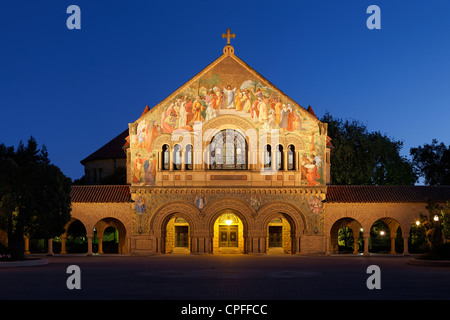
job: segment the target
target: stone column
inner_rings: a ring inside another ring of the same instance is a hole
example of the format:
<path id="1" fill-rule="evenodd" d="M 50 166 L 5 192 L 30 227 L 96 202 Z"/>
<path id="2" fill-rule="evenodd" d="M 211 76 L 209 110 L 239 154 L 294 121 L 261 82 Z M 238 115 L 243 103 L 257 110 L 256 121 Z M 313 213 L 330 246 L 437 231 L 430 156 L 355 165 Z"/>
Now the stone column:
<path id="1" fill-rule="evenodd" d="M 283 171 L 288 171 L 288 150 L 283 150 Z"/>
<path id="2" fill-rule="evenodd" d="M 405 235 L 403 236 L 404 244 L 404 250 L 403 255 L 408 256 L 409 256 L 408 245 L 409 236 Z"/>
<path id="3" fill-rule="evenodd" d="M 391 247 L 390 254 L 396 254 L 395 247 L 395 234 L 394 236 L 390 235 L 390 243 Z"/>
<path id="4" fill-rule="evenodd" d="M 191 236 L 191 241 L 190 239 L 191 247 L 191 253 L 199 253 L 199 245 L 198 247 L 199 242 L 199 238 L 196 236 Z"/>
<path id="5" fill-rule="evenodd" d="M 103 237 L 97 237 L 98 241 L 98 254 L 103 254 L 102 245 L 103 245 L 102 240 Z"/>
<path id="6" fill-rule="evenodd" d="M 358 254 L 359 250 L 357 249 L 359 249 L 358 242 L 359 237 L 354 237 L 354 249 L 353 253 L 356 254 Z"/>
<path id="7" fill-rule="evenodd" d="M 67 237 L 65 236 L 61 236 L 61 254 L 67 254 L 66 247 L 66 243 Z"/>
<path id="8" fill-rule="evenodd" d="M 174 151 L 173 150 L 169 148 L 169 170 L 172 171 L 173 171 L 174 165 L 173 167 L 174 162 L 173 164 L 174 159 L 173 154 Z"/>
<path id="9" fill-rule="evenodd" d="M 92 246 L 92 241 L 93 237 L 91 236 L 87 236 L 88 246 L 88 250 L 87 254 L 88 256 L 92 256 L 93 255 Z"/>
<path id="10" fill-rule="evenodd" d="M 30 254 L 29 247 L 29 238 L 25 236 L 24 237 L 24 249 L 25 249 L 24 253 L 26 254 Z"/>
<path id="11" fill-rule="evenodd" d="M 181 162 L 181 171 L 185 171 L 185 151 L 181 150 L 180 152 Z"/>
<path id="12" fill-rule="evenodd" d="M 48 239 L 48 250 L 47 254 L 48 256 L 52 256 L 54 254 L 53 251 L 53 239 L 51 238 L 52 239 Z"/>
<path id="13" fill-rule="evenodd" d="M 267 240 L 266 237 L 259 237 L 259 253 L 267 253 L 267 249 L 266 244 Z"/>
<path id="14" fill-rule="evenodd" d="M 363 235 L 364 239 L 364 253 L 362 253 L 366 256 L 370 255 L 369 252 L 369 243 L 370 235 L 363 234 L 365 235 Z"/>

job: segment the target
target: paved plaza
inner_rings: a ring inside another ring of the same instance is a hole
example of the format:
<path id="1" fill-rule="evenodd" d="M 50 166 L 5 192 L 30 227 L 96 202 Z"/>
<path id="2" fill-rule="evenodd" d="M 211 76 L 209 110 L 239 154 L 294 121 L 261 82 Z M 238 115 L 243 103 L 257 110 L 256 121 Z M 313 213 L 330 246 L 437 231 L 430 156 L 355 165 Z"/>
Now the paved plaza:
<path id="1" fill-rule="evenodd" d="M 405 300 L 418 299 L 423 300 L 450 299 L 450 267 L 415 266 L 407 263 L 413 257 L 397 256 L 343 256 L 237 255 L 227 254 L 225 255 L 166 255 L 141 257 L 123 256 L 63 256 L 41 257 L 48 260 L 48 264 L 31 267 L 0 268 L 0 299 L 52 300 L 56 299 L 135 300 L 139 299 L 152 300 L 340 300 L 352 299 L 377 300 Z M 70 274 L 66 272 L 69 265 L 79 265 L 81 289 L 68 290 L 66 282 Z M 379 265 L 381 289 L 369 290 L 366 283 L 371 274 L 366 272 L 369 265 Z"/>

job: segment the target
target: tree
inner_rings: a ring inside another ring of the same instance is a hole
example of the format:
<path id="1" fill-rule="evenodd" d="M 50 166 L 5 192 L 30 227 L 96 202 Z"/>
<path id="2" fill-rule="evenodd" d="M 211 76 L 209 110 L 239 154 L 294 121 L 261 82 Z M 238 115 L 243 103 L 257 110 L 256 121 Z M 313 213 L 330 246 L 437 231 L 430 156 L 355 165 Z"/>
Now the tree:
<path id="1" fill-rule="evenodd" d="M 426 207 L 428 215 L 420 214 L 420 222 L 424 227 L 428 244 L 431 252 L 424 256 L 433 259 L 450 259 L 450 244 L 447 239 L 450 239 L 450 200 L 444 205 L 438 204 L 430 200 Z"/>
<path id="2" fill-rule="evenodd" d="M 7 230 L 8 236 L 8 245 L 12 258 L 19 259 L 23 257 L 24 251 L 24 236 L 43 238 L 52 238 L 63 233 L 65 224 L 70 220 L 71 203 L 70 196 L 71 180 L 62 173 L 59 168 L 49 162 L 47 151 L 45 147 L 39 150 L 35 139 L 31 137 L 28 141 L 26 148 L 21 141 L 15 152 L 13 147 L 7 147 L 2 144 L 0 146 L 0 228 Z"/>
<path id="3" fill-rule="evenodd" d="M 425 179 L 425 183 L 429 185 L 450 185 L 450 144 L 447 148 L 443 142 L 439 143 L 436 139 L 433 139 L 431 144 L 425 144 L 422 146 L 410 149 L 410 153 L 412 157 L 412 161 L 420 175 Z"/>
<path id="4" fill-rule="evenodd" d="M 331 183 L 338 185 L 412 185 L 418 180 L 412 164 L 409 160 L 399 154 L 403 144 L 401 141 L 397 141 L 379 132 L 369 132 L 365 125 L 355 120 L 351 121 L 347 120 L 335 119 L 327 112 L 320 121 L 328 123 L 328 135 L 332 140 L 334 148 L 331 154 Z"/>
<path id="5" fill-rule="evenodd" d="M 432 201 L 428 201 L 426 208 L 428 211 L 428 215 L 420 214 L 420 221 L 425 229 L 428 242 L 430 244 L 431 248 L 440 246 L 444 243 L 444 239 L 450 238 L 450 200 L 443 206 L 436 203 Z"/>

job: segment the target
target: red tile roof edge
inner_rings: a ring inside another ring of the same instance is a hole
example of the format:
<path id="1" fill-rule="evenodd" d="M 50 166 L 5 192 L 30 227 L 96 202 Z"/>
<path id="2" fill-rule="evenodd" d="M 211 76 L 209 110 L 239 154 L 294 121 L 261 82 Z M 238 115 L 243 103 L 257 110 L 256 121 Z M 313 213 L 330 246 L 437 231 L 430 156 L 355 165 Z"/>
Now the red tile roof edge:
<path id="1" fill-rule="evenodd" d="M 327 202 L 342 203 L 412 203 L 425 203 L 429 200 L 432 200 L 436 202 L 443 203 L 450 200 L 450 186 L 375 186 L 353 185 L 329 185 L 327 188 Z"/>
<path id="2" fill-rule="evenodd" d="M 73 185 L 70 193 L 71 201 L 75 203 L 123 203 L 130 202 L 131 197 L 130 194 L 130 185 Z"/>
<path id="3" fill-rule="evenodd" d="M 370 186 L 352 185 L 348 186 L 330 185 L 327 188 L 327 202 L 338 203 L 426 203 L 428 199 L 443 203 L 450 200 L 450 186 Z M 130 185 L 85 185 L 81 186 L 73 185 L 70 195 L 73 203 L 101 203 L 112 202 L 119 203 L 130 202 Z"/>

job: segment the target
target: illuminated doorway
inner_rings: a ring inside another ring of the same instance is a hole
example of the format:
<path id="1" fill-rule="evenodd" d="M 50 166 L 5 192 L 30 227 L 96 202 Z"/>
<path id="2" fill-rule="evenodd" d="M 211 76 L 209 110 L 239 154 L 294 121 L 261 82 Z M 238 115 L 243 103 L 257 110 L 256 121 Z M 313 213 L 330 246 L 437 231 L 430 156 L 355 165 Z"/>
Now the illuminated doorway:
<path id="1" fill-rule="evenodd" d="M 243 253 L 244 251 L 243 224 L 239 217 L 234 214 L 230 212 L 226 212 L 217 218 L 214 225 L 213 253 Z"/>

